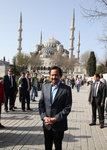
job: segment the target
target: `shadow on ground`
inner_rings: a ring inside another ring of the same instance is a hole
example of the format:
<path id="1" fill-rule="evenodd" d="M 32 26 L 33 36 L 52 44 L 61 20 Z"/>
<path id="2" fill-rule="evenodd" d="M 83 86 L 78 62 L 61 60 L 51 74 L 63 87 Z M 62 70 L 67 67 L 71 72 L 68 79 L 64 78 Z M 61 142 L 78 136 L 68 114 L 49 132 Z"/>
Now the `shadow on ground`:
<path id="1" fill-rule="evenodd" d="M 41 129 L 41 133 L 37 134 L 32 134 L 28 133 L 28 135 L 26 132 L 26 134 L 22 132 L 22 134 L 12 133 L 1 133 L 0 136 L 0 148 L 4 148 L 12 146 L 14 147 L 16 145 L 20 146 L 21 145 L 43 145 L 44 143 L 44 139 L 43 132 Z M 87 136 L 83 135 L 79 136 L 75 136 L 70 134 L 66 134 L 66 132 L 63 140 L 65 142 L 78 142 L 78 140 L 86 138 L 91 138 L 91 136 Z M 36 130 L 36 128 L 32 129 L 34 130 L 31 129 L 31 131 Z M 42 127 L 38 127 L 39 131 L 41 128 Z M 23 130 L 25 129 L 27 128 L 23 128 Z M 20 131 L 20 128 L 19 129 Z"/>

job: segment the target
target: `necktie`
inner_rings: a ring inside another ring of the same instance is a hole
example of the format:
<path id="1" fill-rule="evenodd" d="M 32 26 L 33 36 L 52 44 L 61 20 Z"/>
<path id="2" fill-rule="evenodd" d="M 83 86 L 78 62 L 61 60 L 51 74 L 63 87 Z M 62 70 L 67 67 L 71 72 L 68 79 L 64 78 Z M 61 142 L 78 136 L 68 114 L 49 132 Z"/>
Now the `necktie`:
<path id="1" fill-rule="evenodd" d="M 11 77 L 10 75 L 9 84 L 10 82 L 10 88 L 12 84 L 11 83 Z"/>

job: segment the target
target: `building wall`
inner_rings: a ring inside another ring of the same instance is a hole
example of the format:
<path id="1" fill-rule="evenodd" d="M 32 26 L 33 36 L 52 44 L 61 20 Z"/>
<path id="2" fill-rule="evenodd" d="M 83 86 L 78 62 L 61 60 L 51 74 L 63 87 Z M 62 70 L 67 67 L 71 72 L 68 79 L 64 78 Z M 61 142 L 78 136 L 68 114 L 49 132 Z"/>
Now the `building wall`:
<path id="1" fill-rule="evenodd" d="M 9 66 L 10 66 L 8 62 L 6 62 L 0 61 L 0 78 L 3 78 L 5 74 L 6 75 L 8 72 Z"/>

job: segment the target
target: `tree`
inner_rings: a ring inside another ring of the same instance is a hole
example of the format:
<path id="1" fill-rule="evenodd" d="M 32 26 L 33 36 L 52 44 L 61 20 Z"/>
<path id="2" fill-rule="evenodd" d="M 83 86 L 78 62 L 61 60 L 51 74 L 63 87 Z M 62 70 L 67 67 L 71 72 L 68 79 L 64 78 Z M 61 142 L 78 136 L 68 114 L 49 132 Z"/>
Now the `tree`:
<path id="1" fill-rule="evenodd" d="M 12 66 L 13 74 L 18 75 L 19 75 L 18 66 L 16 64 L 16 57 L 14 55 L 13 60 L 13 65 Z"/>
<path id="2" fill-rule="evenodd" d="M 87 72 L 89 76 L 93 76 L 95 74 L 96 70 L 96 59 L 95 55 L 93 51 L 91 51 L 90 54 L 90 56 L 87 63 L 87 69 L 86 67 L 87 71 Z"/>
<path id="3" fill-rule="evenodd" d="M 96 71 L 97 74 L 104 73 L 104 69 L 102 65 L 98 65 L 100 66 L 97 66 Z"/>
<path id="4" fill-rule="evenodd" d="M 29 56 L 23 53 L 18 53 L 17 55 L 13 57 L 13 69 L 16 75 L 19 75 L 20 73 L 20 72 L 24 71 L 28 68 L 29 60 Z"/>
<path id="5" fill-rule="evenodd" d="M 41 60 L 39 54 L 34 53 L 32 54 L 31 55 L 30 60 L 30 64 L 29 62 L 31 70 L 33 70 L 34 73 L 37 69 L 38 71 L 38 68 L 41 64 Z"/>
<path id="6" fill-rule="evenodd" d="M 64 57 L 61 52 L 56 52 L 52 57 L 52 61 L 53 65 L 56 65 L 62 68 L 63 68 L 63 69 L 65 72 L 69 70 L 73 70 L 74 65 L 75 61 L 74 59 L 69 59 L 68 57 Z"/>
<path id="7" fill-rule="evenodd" d="M 96 3 L 97 1 L 97 5 L 94 9 L 90 8 L 91 9 L 83 8 L 82 6 L 83 14 L 84 16 L 90 18 L 96 19 L 99 18 L 103 18 L 107 17 L 107 0 L 97 0 Z"/>
<path id="8" fill-rule="evenodd" d="M 82 6 L 82 12 L 83 16 L 89 19 L 93 19 L 95 22 L 95 18 L 96 19 L 100 20 L 98 19 L 104 19 L 104 23 L 106 21 L 107 15 L 107 0 L 96 0 L 96 7 L 92 9 L 92 6 L 90 9 L 84 8 Z M 105 33 L 102 38 L 99 39 L 100 42 L 106 43 L 107 41 L 107 37 L 106 33 Z"/>
<path id="9" fill-rule="evenodd" d="M 63 57 L 61 52 L 57 52 L 53 54 L 55 55 L 52 56 L 52 64 L 55 65 L 60 66 L 58 67 L 63 67 L 65 59 L 64 61 L 64 57 Z"/>
<path id="10" fill-rule="evenodd" d="M 84 52 L 81 56 L 80 60 L 82 64 L 86 66 L 88 59 L 90 55 L 90 51 L 85 51 L 87 52 Z"/>

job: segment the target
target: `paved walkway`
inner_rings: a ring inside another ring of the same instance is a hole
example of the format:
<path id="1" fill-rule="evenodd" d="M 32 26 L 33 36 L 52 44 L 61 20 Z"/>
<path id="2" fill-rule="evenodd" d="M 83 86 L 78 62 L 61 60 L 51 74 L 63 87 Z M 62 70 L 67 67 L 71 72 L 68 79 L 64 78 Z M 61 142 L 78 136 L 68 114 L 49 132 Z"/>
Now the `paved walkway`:
<path id="1" fill-rule="evenodd" d="M 99 128 L 98 119 L 97 121 L 97 125 L 92 127 L 88 125 L 91 121 L 91 106 L 89 106 L 87 102 L 88 96 L 88 88 L 87 86 L 83 86 L 80 91 L 81 92 L 77 93 L 75 88 L 72 92 L 73 94 L 73 101 L 72 110 L 68 117 L 68 120 L 69 130 L 65 132 L 65 134 L 63 142 L 63 150 L 107 150 L 107 114 L 105 117 L 105 128 L 101 129 Z M 38 104 L 39 96 L 36 102 L 31 102 L 31 108 L 33 108 L 32 112 L 28 111 L 24 113 L 25 112 L 22 112 L 20 108 L 20 104 L 17 97 L 17 105 L 18 109 L 14 112 L 5 113 L 4 111 L 2 114 L 2 123 L 7 127 L 3 130 L 0 130 L 0 149 L 3 150 L 44 150 L 44 146 L 42 126 L 42 122 L 39 115 L 38 110 Z M 39 94 L 40 96 L 40 91 Z"/>

